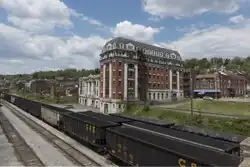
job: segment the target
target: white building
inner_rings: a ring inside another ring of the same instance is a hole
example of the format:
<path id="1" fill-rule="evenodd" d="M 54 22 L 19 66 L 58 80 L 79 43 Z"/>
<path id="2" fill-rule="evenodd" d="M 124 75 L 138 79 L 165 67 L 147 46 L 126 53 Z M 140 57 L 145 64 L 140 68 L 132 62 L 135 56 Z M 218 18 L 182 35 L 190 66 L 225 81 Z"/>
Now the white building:
<path id="1" fill-rule="evenodd" d="M 79 87 L 78 91 L 79 95 L 79 103 L 83 105 L 85 105 L 91 107 L 100 108 L 99 104 L 100 102 L 100 75 L 90 75 L 87 77 L 83 77 L 79 78 Z"/>

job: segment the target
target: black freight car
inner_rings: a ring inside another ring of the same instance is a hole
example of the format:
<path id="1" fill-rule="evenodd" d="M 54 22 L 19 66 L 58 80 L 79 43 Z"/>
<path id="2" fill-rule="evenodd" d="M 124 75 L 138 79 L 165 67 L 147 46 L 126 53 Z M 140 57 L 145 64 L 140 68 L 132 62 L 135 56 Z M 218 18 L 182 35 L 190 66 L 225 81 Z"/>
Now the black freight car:
<path id="1" fill-rule="evenodd" d="M 60 130 L 61 126 L 59 125 L 63 123 L 61 119 L 62 115 L 62 114 L 59 113 L 73 112 L 66 109 L 52 105 L 47 104 L 43 103 L 41 103 L 41 119 L 48 124 Z"/>
<path id="2" fill-rule="evenodd" d="M 41 103 L 39 103 L 39 102 L 26 99 L 27 100 L 26 102 L 28 106 L 27 112 L 34 116 L 38 118 L 41 118 Z"/>
<path id="3" fill-rule="evenodd" d="M 3 94 L 3 99 L 8 102 L 11 102 L 11 98 L 10 94 Z"/>
<path id="4" fill-rule="evenodd" d="M 103 148 L 106 142 L 106 128 L 111 127 L 118 126 L 118 124 L 101 120 L 87 116 L 72 112 L 68 112 L 66 113 L 60 113 L 61 115 L 61 120 L 62 124 L 60 125 L 62 130 L 71 136 L 78 140 L 86 142 L 91 145 L 96 147 Z"/>
<path id="5" fill-rule="evenodd" d="M 146 131 L 150 131 L 152 133 L 163 135 L 168 138 L 172 138 L 173 139 L 187 142 L 202 146 L 202 147 L 206 147 L 206 148 L 224 152 L 235 155 L 239 155 L 240 153 L 240 145 L 235 143 L 230 142 L 203 136 L 200 135 L 187 132 L 179 131 L 169 128 L 161 127 L 143 123 L 139 122 L 129 122 L 131 123 L 127 123 L 126 125 L 131 127 Z"/>
<path id="6" fill-rule="evenodd" d="M 168 127 L 172 126 L 175 124 L 166 120 L 160 120 L 152 119 L 144 117 L 139 116 L 129 115 L 113 114 L 108 114 L 110 115 L 123 118 L 130 119 L 134 121 L 137 121 L 150 124 L 159 126 Z"/>
<path id="7" fill-rule="evenodd" d="M 125 126 L 113 127 L 107 129 L 107 143 L 110 148 L 110 154 L 118 158 L 122 161 L 131 165 L 148 166 L 193 166 L 238 166 L 240 163 L 240 157 L 231 155 L 223 152 L 211 149 L 206 148 L 196 144 L 178 140 L 172 138 L 168 138 L 162 135 L 157 135 L 148 131 L 142 130 L 123 125 Z"/>
<path id="8" fill-rule="evenodd" d="M 40 102 L 35 101 L 31 100 L 18 96 L 14 95 L 10 95 L 11 97 L 11 98 L 10 102 L 16 106 L 21 109 L 38 118 L 40 118 L 41 114 L 41 106 Z"/>
<path id="9" fill-rule="evenodd" d="M 244 136 L 235 134 L 232 134 L 224 132 L 218 132 L 212 131 L 208 129 L 205 129 L 197 127 L 185 125 L 176 125 L 171 127 L 171 128 L 179 131 L 182 131 L 196 134 L 208 137 L 222 140 L 237 143 L 239 143 L 246 139 L 248 137 Z"/>
<path id="10" fill-rule="evenodd" d="M 131 122 L 134 120 L 118 117 L 116 117 L 111 115 L 107 115 L 100 113 L 89 111 L 85 112 L 78 112 L 79 114 L 88 116 L 99 119 L 115 123 L 121 124 L 122 123 L 126 123 Z"/>

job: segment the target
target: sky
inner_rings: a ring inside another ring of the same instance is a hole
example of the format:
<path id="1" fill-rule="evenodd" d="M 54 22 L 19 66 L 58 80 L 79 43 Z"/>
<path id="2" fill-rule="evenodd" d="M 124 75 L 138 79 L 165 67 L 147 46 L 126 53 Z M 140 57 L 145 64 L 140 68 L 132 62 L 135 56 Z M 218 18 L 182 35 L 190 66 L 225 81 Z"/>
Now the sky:
<path id="1" fill-rule="evenodd" d="M 177 50 L 181 55 L 183 59 L 194 58 L 207 58 L 216 57 L 231 58 L 236 56 L 243 57 L 250 56 L 250 0 L 143 0 L 0 0 L 0 74 L 30 73 L 42 70 L 53 70 L 69 68 L 86 69 L 95 68 L 99 66 L 99 55 L 104 44 L 109 40 L 117 36 L 121 36 L 163 47 Z"/>

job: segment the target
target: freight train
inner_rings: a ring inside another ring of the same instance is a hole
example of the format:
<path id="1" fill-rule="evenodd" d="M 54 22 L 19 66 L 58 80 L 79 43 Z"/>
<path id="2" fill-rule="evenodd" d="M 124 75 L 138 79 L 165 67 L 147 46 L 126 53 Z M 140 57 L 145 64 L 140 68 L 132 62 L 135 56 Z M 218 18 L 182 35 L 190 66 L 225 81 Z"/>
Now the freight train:
<path id="1" fill-rule="evenodd" d="M 129 116 L 125 116 L 118 114 L 111 114 L 107 115 L 90 111 L 76 113 L 69 110 L 35 101 L 29 100 L 19 96 L 5 93 L 2 97 L 5 101 L 11 103 L 32 115 L 40 119 L 77 140 L 90 146 L 98 151 L 120 160 L 128 165 L 137 166 L 177 166 L 181 167 L 216 166 L 238 166 L 242 160 L 242 154 L 239 143 L 247 138 L 239 135 L 233 135 L 222 133 L 216 133 L 186 126 L 179 126 L 167 121 L 149 119 L 141 117 Z"/>

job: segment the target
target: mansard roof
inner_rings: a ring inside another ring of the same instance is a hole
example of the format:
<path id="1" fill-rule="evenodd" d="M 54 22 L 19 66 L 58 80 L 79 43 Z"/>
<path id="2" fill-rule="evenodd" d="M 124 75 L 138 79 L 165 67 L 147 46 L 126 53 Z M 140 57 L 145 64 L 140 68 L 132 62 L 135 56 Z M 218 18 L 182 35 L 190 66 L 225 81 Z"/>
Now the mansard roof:
<path id="1" fill-rule="evenodd" d="M 181 60 L 183 60 L 182 59 L 179 53 L 175 50 L 165 48 L 156 46 L 141 42 L 126 38 L 122 37 L 117 37 L 109 41 L 105 44 L 103 48 L 103 52 L 105 52 L 107 48 L 107 46 L 111 44 L 113 47 L 114 43 L 116 47 L 120 46 L 120 44 L 127 45 L 127 44 L 132 45 L 130 44 L 134 45 L 136 50 L 139 49 L 143 51 L 143 49 L 149 50 L 153 50 L 159 52 L 157 53 L 162 53 L 158 55 L 164 55 L 162 56 L 168 58 L 169 56 L 164 56 L 166 55 L 170 55 L 171 58 L 172 53 L 173 54 L 177 57 L 173 59 Z"/>

